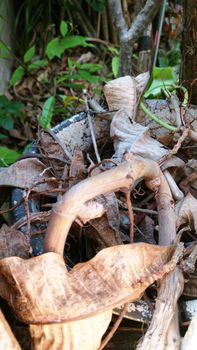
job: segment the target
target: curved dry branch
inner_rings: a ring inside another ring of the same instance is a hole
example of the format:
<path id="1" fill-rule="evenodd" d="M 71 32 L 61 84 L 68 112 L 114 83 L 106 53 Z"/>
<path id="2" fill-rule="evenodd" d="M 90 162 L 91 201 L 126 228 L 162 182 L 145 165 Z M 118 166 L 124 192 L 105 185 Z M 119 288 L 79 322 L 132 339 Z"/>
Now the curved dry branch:
<path id="1" fill-rule="evenodd" d="M 165 179 L 156 162 L 131 155 L 130 155 L 126 162 L 114 168 L 85 180 L 72 187 L 53 207 L 45 238 L 45 251 L 49 251 L 56 252 L 63 255 L 64 246 L 71 225 L 80 211 L 81 206 L 87 201 L 107 192 L 111 192 L 131 189 L 137 179 L 145 178 L 147 186 L 156 193 L 155 197 L 157 202 L 159 223 L 159 229 L 162 245 L 162 236 L 165 236 L 170 230 L 172 237 L 171 243 L 172 242 L 176 233 L 175 220 L 174 204 L 171 193 Z"/>

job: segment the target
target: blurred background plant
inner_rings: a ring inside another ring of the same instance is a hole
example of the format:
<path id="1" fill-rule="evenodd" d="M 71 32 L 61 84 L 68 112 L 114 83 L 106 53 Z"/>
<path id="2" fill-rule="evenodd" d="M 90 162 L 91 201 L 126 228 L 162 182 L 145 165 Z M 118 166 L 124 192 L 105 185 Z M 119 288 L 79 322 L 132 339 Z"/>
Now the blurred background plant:
<path id="1" fill-rule="evenodd" d="M 89 96 L 99 98 L 104 83 L 118 75 L 119 61 L 119 48 L 118 37 L 110 11 L 109 1 L 103 0 L 58 0 L 34 1 L 28 0 L 22 1 L 16 0 L 13 4 L 13 11 L 15 15 L 14 28 L 12 32 L 12 46 L 0 40 L 1 58 L 6 59 L 11 57 L 13 62 L 13 71 L 9 81 L 9 92 L 6 92 L 6 96 L 1 96 L 0 105 L 0 134 L 2 145 L 22 152 L 25 146 L 35 138 L 38 123 L 45 128 L 49 128 L 67 118 L 86 109 L 85 108 L 83 90 L 87 91 Z M 180 46 L 181 16 L 176 10 L 175 2 L 170 2 L 166 12 L 160 49 L 157 63 L 161 67 L 166 67 L 170 65 L 178 66 L 180 62 Z M 134 45 L 131 71 L 133 75 L 150 69 L 153 49 L 154 23 L 146 33 L 146 42 L 144 47 L 144 37 L 139 39 Z M 127 26 L 131 24 L 136 15 L 144 5 L 144 1 L 122 0 L 122 7 Z M 6 156 L 3 161 L 6 165 Z"/>

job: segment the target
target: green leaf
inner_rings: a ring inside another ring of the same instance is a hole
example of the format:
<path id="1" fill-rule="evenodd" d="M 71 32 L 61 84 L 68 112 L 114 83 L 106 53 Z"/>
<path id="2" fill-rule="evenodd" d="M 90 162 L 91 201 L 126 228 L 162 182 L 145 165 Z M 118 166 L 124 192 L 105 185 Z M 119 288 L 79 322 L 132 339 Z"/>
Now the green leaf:
<path id="1" fill-rule="evenodd" d="M 154 66 L 152 73 L 150 81 L 148 86 L 144 94 L 144 98 L 162 98 L 163 96 L 162 89 L 166 88 L 170 90 L 173 90 L 177 80 L 177 78 L 174 71 L 172 67 L 161 68 L 155 67 Z"/>
<path id="2" fill-rule="evenodd" d="M 47 60 L 43 59 L 44 60 L 37 60 L 34 62 L 28 65 L 28 69 L 31 70 L 42 68 L 44 67 L 48 64 Z"/>
<path id="3" fill-rule="evenodd" d="M 27 50 L 25 54 L 24 55 L 24 63 L 26 63 L 30 61 L 32 61 L 30 60 L 34 57 L 35 53 L 35 45 L 33 46 Z"/>
<path id="4" fill-rule="evenodd" d="M 56 83 L 59 84 L 65 81 L 66 80 L 72 79 L 77 80 L 81 79 L 81 78 L 80 74 L 72 74 L 74 75 L 70 74 L 65 74 L 67 73 L 63 74 L 59 79 L 57 79 Z"/>
<path id="5" fill-rule="evenodd" d="M 63 49 L 63 50 L 73 48 L 78 46 L 89 47 L 93 47 L 95 46 L 89 43 L 88 42 L 89 38 L 87 37 L 75 35 L 73 36 L 68 36 L 62 39 L 62 41 L 61 45 Z"/>
<path id="6" fill-rule="evenodd" d="M 13 118 L 9 115 L 1 115 L 0 120 L 0 126 L 4 129 L 9 131 L 9 130 L 13 129 L 14 121 L 13 123 Z"/>
<path id="7" fill-rule="evenodd" d="M 112 59 L 112 70 L 114 77 L 117 77 L 118 73 L 120 60 L 119 56 L 114 56 Z"/>
<path id="8" fill-rule="evenodd" d="M 85 88 L 85 84 L 79 83 L 66 83 L 62 84 L 62 86 L 75 89 L 81 89 Z"/>
<path id="9" fill-rule="evenodd" d="M 0 149 L 0 166 L 4 166 L 9 165 L 16 161 L 20 156 L 20 153 L 16 151 L 3 146 L 1 146 Z"/>
<path id="10" fill-rule="evenodd" d="M 54 57 L 56 57 L 60 58 L 64 51 L 64 50 L 72 48 L 79 46 L 87 47 L 91 47 L 95 46 L 87 42 L 89 38 L 85 37 L 76 35 L 74 36 L 67 36 L 62 39 L 56 38 L 51 40 L 48 44 L 46 48 L 46 54 L 51 61 Z"/>
<path id="11" fill-rule="evenodd" d="M 2 41 L 0 41 L 0 57 L 3 59 L 9 59 L 11 56 L 11 49 Z"/>
<path id="12" fill-rule="evenodd" d="M 10 79 L 9 84 L 11 86 L 13 86 L 20 82 L 23 77 L 25 73 L 25 69 L 21 66 L 19 66 L 13 73 Z"/>
<path id="13" fill-rule="evenodd" d="M 56 38 L 52 39 L 47 45 L 46 50 L 46 55 L 48 56 L 49 60 L 51 60 L 55 57 L 56 57 L 60 58 L 61 56 L 62 51 L 61 44 L 60 45 L 61 41 L 58 39 L 60 38 Z"/>
<path id="14" fill-rule="evenodd" d="M 94 76 L 92 75 L 88 72 L 84 70 L 79 70 L 79 74 L 81 79 L 88 81 L 90 84 L 94 84 L 98 83 L 99 80 L 100 82 L 100 76 Z"/>
<path id="15" fill-rule="evenodd" d="M 66 22 L 62 20 L 60 24 L 60 30 L 61 34 L 63 37 L 67 34 L 68 30 L 68 26 L 67 22 Z"/>
<path id="16" fill-rule="evenodd" d="M 54 96 L 50 96 L 45 102 L 43 106 L 42 112 L 39 123 L 44 128 L 49 128 L 52 126 L 50 125 L 53 115 L 55 102 L 55 98 Z"/>
<path id="17" fill-rule="evenodd" d="M 102 64 L 95 64 L 89 63 L 81 64 L 77 63 L 77 67 L 81 69 L 84 69 L 90 72 L 90 73 L 97 72 L 101 70 L 102 70 L 103 66 Z"/>

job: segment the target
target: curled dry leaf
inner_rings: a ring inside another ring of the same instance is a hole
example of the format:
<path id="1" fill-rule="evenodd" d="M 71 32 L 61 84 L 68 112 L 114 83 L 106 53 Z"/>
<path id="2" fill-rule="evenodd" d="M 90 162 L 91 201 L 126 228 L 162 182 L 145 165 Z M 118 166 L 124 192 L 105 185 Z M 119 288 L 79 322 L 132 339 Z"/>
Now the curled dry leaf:
<path id="1" fill-rule="evenodd" d="M 135 79 L 129 76 L 124 76 L 126 77 L 121 77 L 108 82 L 104 87 L 104 94 L 108 105 L 109 111 L 117 111 L 121 109 L 121 108 L 125 108 L 127 111 L 130 117 L 132 116 L 135 111 L 136 107 L 137 95 L 136 88 L 137 90 L 137 83 Z"/>
<path id="2" fill-rule="evenodd" d="M 197 199 L 195 199 L 189 192 L 184 199 L 182 201 L 177 207 L 177 216 L 178 214 L 177 225 L 178 227 L 184 224 L 186 225 L 188 224 L 193 231 L 197 232 L 197 215 L 196 217 L 197 209 Z"/>
<path id="3" fill-rule="evenodd" d="M 108 311 L 85 319 L 67 323 L 44 325 L 30 325 L 30 333 L 32 337 L 32 341 L 33 349 L 38 350 L 45 350 L 54 349 L 77 350 L 81 349 L 86 350 L 96 350 L 99 348 L 101 339 L 107 328 L 110 322 L 112 314 L 112 311 Z"/>
<path id="4" fill-rule="evenodd" d="M 9 303 L 17 317 L 26 323 L 35 324 L 42 323 L 51 323 L 68 322 L 89 317 L 105 311 L 110 310 L 114 307 L 129 301 L 133 301 L 139 299 L 142 295 L 145 289 L 156 280 L 162 278 L 165 274 L 174 269 L 178 259 L 171 259 L 174 250 L 174 246 L 164 246 L 162 247 L 140 243 L 136 244 L 123 245 L 106 248 L 101 251 L 92 259 L 84 263 L 78 264 L 69 272 L 67 272 L 63 258 L 58 254 L 54 253 L 49 253 L 26 260 L 16 257 L 5 258 L 0 261 L 0 272 L 1 276 L 0 287 L 0 295 Z"/>
<path id="5" fill-rule="evenodd" d="M 153 159 L 151 160 L 158 161 L 162 157 L 168 152 L 167 148 L 157 141 L 150 136 L 150 132 L 148 128 L 141 125 L 132 121 L 129 116 L 125 111 L 125 109 L 120 109 L 114 116 L 111 123 L 110 131 L 110 135 L 114 140 L 115 155 L 114 153 L 113 157 L 121 161 L 125 152 L 132 152 L 144 158 Z"/>
<path id="6" fill-rule="evenodd" d="M 149 78 L 149 73 L 147 72 L 139 75 L 135 78 L 128 76 L 121 77 L 108 82 L 104 87 L 104 94 L 108 105 L 109 111 L 121 110 L 121 108 L 125 108 L 130 117 L 135 118 L 137 100 L 144 90 Z"/>
<path id="7" fill-rule="evenodd" d="M 11 227 L 9 227 L 5 224 L 1 227 L 0 232 L 0 258 L 3 258 L 13 256 L 18 256 L 24 258 L 28 258 L 29 256 L 30 247 L 26 236 L 19 231 Z"/>
<path id="8" fill-rule="evenodd" d="M 33 191 L 39 192 L 54 189 L 53 182 L 46 181 L 53 176 L 48 168 L 47 170 L 46 167 L 42 162 L 35 158 L 31 158 L 29 159 L 24 159 L 17 162 L 1 171 L 0 182 L 0 186 L 5 187 L 16 187 L 26 189 L 31 189 L 31 187 Z M 40 183 L 37 186 L 36 183 Z"/>
<path id="9" fill-rule="evenodd" d="M 21 348 L 18 343 L 13 334 L 4 316 L 1 310 L 0 311 L 0 349 L 3 350 L 21 350 Z"/>

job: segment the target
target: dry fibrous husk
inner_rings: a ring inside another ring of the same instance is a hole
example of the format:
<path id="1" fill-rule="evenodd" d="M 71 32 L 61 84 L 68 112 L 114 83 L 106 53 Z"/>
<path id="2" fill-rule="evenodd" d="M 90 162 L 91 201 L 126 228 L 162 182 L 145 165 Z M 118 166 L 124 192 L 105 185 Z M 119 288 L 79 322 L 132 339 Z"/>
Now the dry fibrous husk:
<path id="1" fill-rule="evenodd" d="M 47 350 L 51 349 L 56 350 L 60 349 L 71 350 L 77 350 L 81 349 L 86 350 L 97 350 L 100 345 L 101 339 L 107 328 L 110 322 L 112 314 L 112 311 L 109 311 L 84 319 L 67 323 L 44 325 L 30 325 L 30 332 L 32 339 L 32 345 L 34 350 Z"/>
<path id="2" fill-rule="evenodd" d="M 43 255 L 26 260 L 16 257 L 11 257 L 0 260 L 0 273 L 1 277 L 0 286 L 0 294 L 9 304 L 18 318 L 28 324 L 69 322 L 92 316 L 111 309 L 116 306 L 124 303 L 128 301 L 133 301 L 139 299 L 142 295 L 145 289 L 156 280 L 161 278 L 175 267 L 177 262 L 177 257 L 171 259 L 174 250 L 174 246 L 162 247 L 140 243 L 138 244 L 122 245 L 106 248 L 101 251 L 92 259 L 85 263 L 78 264 L 69 272 L 66 271 L 64 260 L 59 254 L 53 253 L 47 253 Z"/>
<path id="3" fill-rule="evenodd" d="M 3 350 L 21 350 L 21 348 L 18 343 L 11 330 L 1 310 L 0 311 L 0 349 Z"/>
<path id="4" fill-rule="evenodd" d="M 44 164 L 36 158 L 31 158 L 27 159 L 24 159 L 17 162 L 7 168 L 5 168 L 1 171 L 0 182 L 0 187 L 16 187 L 26 189 L 32 189 L 32 191 L 40 192 L 43 191 L 52 190 L 54 187 L 54 181 L 47 181 L 52 178 L 52 174 L 50 170 L 46 168 Z"/>

